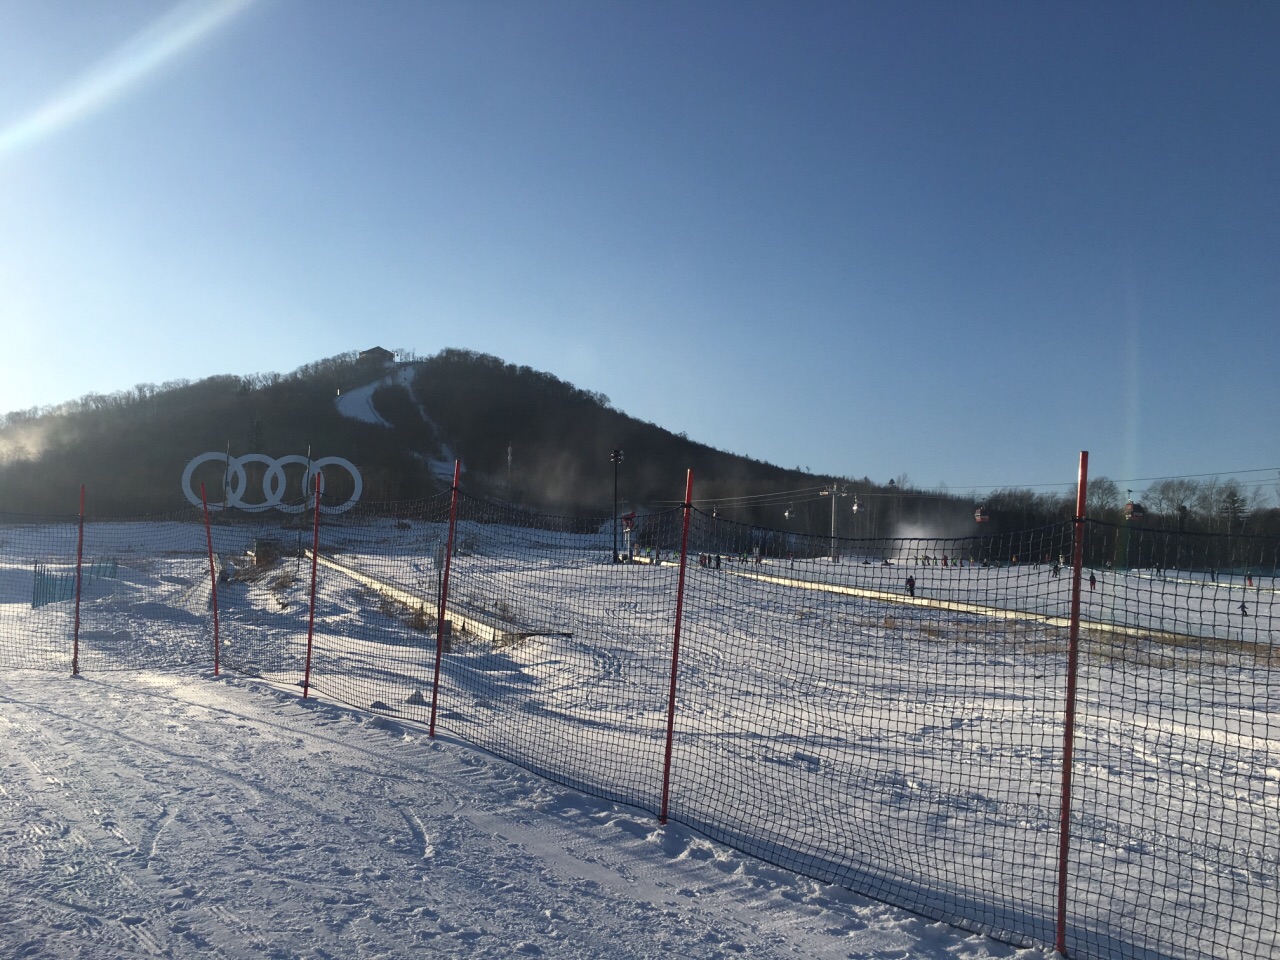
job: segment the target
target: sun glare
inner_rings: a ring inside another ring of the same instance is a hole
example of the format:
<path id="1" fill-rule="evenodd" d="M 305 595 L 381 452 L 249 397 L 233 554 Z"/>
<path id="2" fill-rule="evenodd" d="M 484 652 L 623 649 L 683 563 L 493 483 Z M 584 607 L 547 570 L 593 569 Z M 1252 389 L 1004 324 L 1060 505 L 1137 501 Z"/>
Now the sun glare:
<path id="1" fill-rule="evenodd" d="M 201 0 L 183 4 L 170 11 L 58 94 L 0 131 L 0 159 L 19 149 L 48 137 L 103 108 L 149 78 L 162 66 L 198 44 L 249 6 L 254 0 Z"/>

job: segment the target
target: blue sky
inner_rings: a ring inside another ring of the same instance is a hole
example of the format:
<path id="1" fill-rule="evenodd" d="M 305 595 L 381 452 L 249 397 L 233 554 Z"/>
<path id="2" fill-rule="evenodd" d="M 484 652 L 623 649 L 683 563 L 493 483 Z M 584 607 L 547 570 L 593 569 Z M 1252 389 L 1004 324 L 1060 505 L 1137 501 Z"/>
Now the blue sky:
<path id="1" fill-rule="evenodd" d="M 1091 471 L 1122 481 L 1219 472 L 1273 483 L 1280 460 L 1280 3 L 442 2 L 271 0 L 219 3 L 30 1 L 0 5 L 0 328 L 4 333 L 0 412 L 181 378 L 277 371 L 373 344 L 429 355 L 449 346 L 483 351 L 609 395 L 618 409 L 723 449 L 816 472 L 966 489 L 1073 482 L 1079 449 L 1091 451 Z"/>

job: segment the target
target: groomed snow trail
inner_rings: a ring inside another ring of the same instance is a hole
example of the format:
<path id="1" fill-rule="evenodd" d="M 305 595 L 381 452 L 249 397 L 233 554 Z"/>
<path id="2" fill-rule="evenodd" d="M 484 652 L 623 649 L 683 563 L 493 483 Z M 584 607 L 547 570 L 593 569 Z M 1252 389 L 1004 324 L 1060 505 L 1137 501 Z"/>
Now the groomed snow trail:
<path id="1" fill-rule="evenodd" d="M 251 679 L 176 673 L 81 679 L 17 672 L 0 678 L 0 951 L 14 958 L 392 958 L 417 956 L 615 958 L 936 958 L 1044 960 L 1044 951 L 1007 947 L 778 870 L 675 825 L 661 826 L 649 814 L 563 789 L 455 740 L 319 701 Z"/>

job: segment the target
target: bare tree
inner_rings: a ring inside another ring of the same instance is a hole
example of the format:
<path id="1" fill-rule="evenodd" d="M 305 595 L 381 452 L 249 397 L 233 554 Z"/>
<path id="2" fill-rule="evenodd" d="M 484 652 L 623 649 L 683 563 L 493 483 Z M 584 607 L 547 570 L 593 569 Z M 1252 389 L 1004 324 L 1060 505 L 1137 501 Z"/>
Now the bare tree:
<path id="1" fill-rule="evenodd" d="M 1177 526 L 1182 509 L 1194 501 L 1200 486 L 1195 480 L 1176 478 L 1159 480 L 1146 489 L 1142 495 L 1148 509 L 1163 519 L 1171 529 Z"/>
<path id="2" fill-rule="evenodd" d="M 1086 508 L 1089 516 L 1097 516 L 1106 511 L 1118 509 L 1121 503 L 1119 486 L 1113 480 L 1105 476 L 1099 476 L 1089 480 L 1086 501 Z"/>
<path id="3" fill-rule="evenodd" d="M 1217 531 L 1220 517 L 1220 504 L 1222 489 L 1221 481 L 1215 477 L 1203 482 L 1199 486 L 1193 499 L 1192 507 L 1195 512 L 1202 517 L 1206 525 L 1210 531 Z"/>

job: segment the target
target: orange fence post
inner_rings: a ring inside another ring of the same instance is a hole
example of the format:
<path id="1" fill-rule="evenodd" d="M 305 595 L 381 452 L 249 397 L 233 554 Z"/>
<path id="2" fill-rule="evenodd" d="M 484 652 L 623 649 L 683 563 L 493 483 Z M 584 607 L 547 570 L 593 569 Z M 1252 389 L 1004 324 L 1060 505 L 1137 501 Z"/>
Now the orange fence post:
<path id="1" fill-rule="evenodd" d="M 1088 466 L 1088 451 L 1082 451 L 1080 455 L 1073 543 L 1073 573 L 1071 590 L 1067 684 L 1065 709 L 1059 854 L 1057 892 L 1056 950 L 1066 958 L 1066 922 L 1068 862 L 1070 842 L 1071 779 L 1074 745 L 1076 694 L 1079 654 L 1079 634 Z"/>
<path id="2" fill-rule="evenodd" d="M 214 677 L 218 676 L 220 672 L 220 653 L 219 620 L 217 590 L 217 575 L 214 555 L 205 485 L 201 482 L 201 497 L 208 549 L 211 583 L 211 601 L 213 620 L 213 643 Z"/>
<path id="3" fill-rule="evenodd" d="M 453 554 L 460 478 L 460 461 L 455 460 L 448 535 L 444 558 L 443 577 L 438 599 L 437 624 L 437 644 L 429 725 L 429 736 L 434 738 L 436 722 L 446 619 L 446 609 L 452 558 Z"/>
<path id="4" fill-rule="evenodd" d="M 683 520 L 676 606 L 668 707 L 667 730 L 663 777 L 663 789 L 660 820 L 664 825 L 668 819 L 670 777 L 673 747 L 674 723 L 679 653 L 687 559 L 688 537 L 692 504 L 693 472 L 691 468 L 687 472 L 686 490 L 683 507 Z"/>
<path id="5" fill-rule="evenodd" d="M 310 597 L 310 608 L 305 668 L 303 686 L 303 699 L 308 698 L 313 645 L 319 537 L 321 494 L 321 473 L 317 470 L 315 480 L 315 497 Z"/>
<path id="6" fill-rule="evenodd" d="M 73 638 L 73 652 L 72 673 L 73 677 L 79 675 L 79 651 L 78 646 L 81 602 L 85 507 L 85 485 L 82 483 L 80 490 L 79 513 L 79 526 L 76 571 L 76 587 Z"/>

